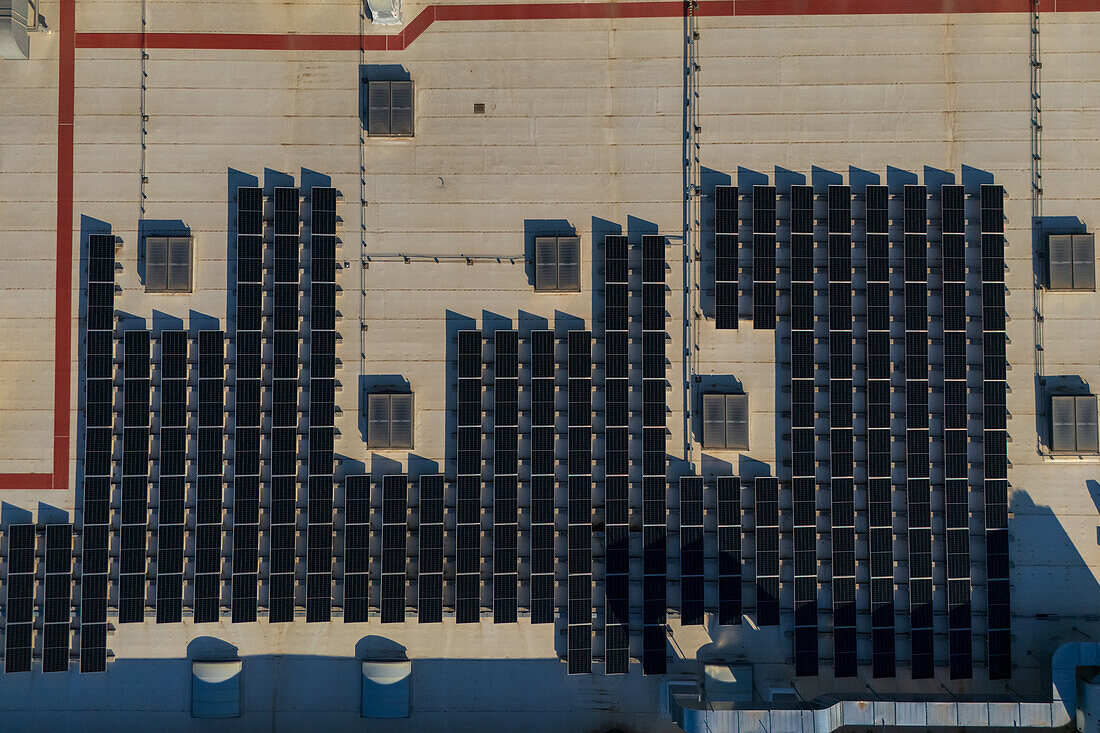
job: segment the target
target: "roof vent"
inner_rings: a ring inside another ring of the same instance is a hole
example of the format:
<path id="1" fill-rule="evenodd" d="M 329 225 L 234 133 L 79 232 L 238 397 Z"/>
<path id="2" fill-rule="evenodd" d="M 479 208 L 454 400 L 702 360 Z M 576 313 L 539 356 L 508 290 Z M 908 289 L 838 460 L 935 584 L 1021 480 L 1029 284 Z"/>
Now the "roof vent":
<path id="1" fill-rule="evenodd" d="M 30 44 L 28 30 L 30 25 L 29 6 L 29 0 L 0 0 L 0 58 L 7 59 L 29 59 Z"/>

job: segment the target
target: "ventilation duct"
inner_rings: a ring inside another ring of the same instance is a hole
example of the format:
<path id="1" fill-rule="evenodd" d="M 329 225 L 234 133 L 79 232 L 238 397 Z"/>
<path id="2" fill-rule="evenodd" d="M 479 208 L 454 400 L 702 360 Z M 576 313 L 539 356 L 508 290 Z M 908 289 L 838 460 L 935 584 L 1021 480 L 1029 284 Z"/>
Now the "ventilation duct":
<path id="1" fill-rule="evenodd" d="M 29 0 L 0 0 L 0 58 L 7 59 L 28 59 L 30 47 L 28 30 L 30 23 L 30 7 Z"/>

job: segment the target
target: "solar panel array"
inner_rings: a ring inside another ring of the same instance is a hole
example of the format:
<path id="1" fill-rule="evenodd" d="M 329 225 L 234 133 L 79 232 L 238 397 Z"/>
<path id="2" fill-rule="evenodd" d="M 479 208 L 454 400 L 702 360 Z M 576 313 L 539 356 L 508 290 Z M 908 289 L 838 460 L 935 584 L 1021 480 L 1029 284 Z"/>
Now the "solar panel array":
<path id="1" fill-rule="evenodd" d="M 983 427 L 987 598 L 987 663 L 991 680 L 1011 678 L 1011 649 L 1008 517 L 1006 373 L 1005 288 L 1003 187 L 996 185 L 983 185 L 980 190 L 981 252 L 984 421 Z"/>
<path id="2" fill-rule="evenodd" d="M 791 247 L 790 252 L 791 346 L 791 452 L 795 607 L 794 656 L 798 674 L 814 674 L 817 667 L 818 649 L 816 469 L 815 398 L 814 219 L 814 195 L 812 186 L 791 186 Z"/>
<path id="3" fill-rule="evenodd" d="M 704 620 L 704 552 L 703 499 L 703 478 L 696 476 L 683 476 L 679 482 L 679 521 L 680 559 L 681 625 L 701 625 Z"/>
<path id="4" fill-rule="evenodd" d="M 967 343 L 965 197 L 964 186 L 944 184 L 941 188 L 941 217 L 942 313 L 944 353 L 943 374 L 943 446 L 948 635 L 950 674 L 952 679 L 972 678 L 972 641 L 969 521 L 969 485 L 967 385 Z"/>
<path id="5" fill-rule="evenodd" d="M 5 609 L 5 673 L 30 671 L 32 662 L 32 634 L 34 623 L 36 528 L 34 524 L 12 524 L 7 527 L 8 552 L 7 559 L 7 575 Z"/>
<path id="6" fill-rule="evenodd" d="M 493 555 L 493 589 L 494 623 L 510 623 L 517 621 L 518 587 L 518 393 L 519 343 L 518 332 L 513 330 L 497 330 L 494 336 L 494 402 Z"/>
<path id="7" fill-rule="evenodd" d="M 437 623 L 442 622 L 444 554 L 444 478 L 442 474 L 421 475 L 419 482 L 418 531 L 418 618 L 420 623 Z"/>
<path id="8" fill-rule="evenodd" d="M 336 367 L 336 192 L 334 188 L 313 186 L 311 190 L 310 288 L 308 476 L 307 481 L 306 622 L 325 622 L 331 618 L 333 548 L 333 512 Z M 279 234 L 279 202 L 276 198 L 276 235 Z M 297 220 L 297 193 L 295 189 L 292 202 Z M 298 234 L 296 221 L 293 235 Z"/>
<path id="9" fill-rule="evenodd" d="M 755 504 L 754 508 L 755 530 L 756 606 L 757 626 L 774 626 L 779 624 L 779 592 L 780 570 L 778 490 L 778 479 L 774 477 L 756 477 L 754 484 Z"/>
<path id="10" fill-rule="evenodd" d="M 665 632 L 666 616 L 666 563 L 667 527 L 666 437 L 665 310 L 665 237 L 647 234 L 642 241 L 642 451 L 643 513 L 642 520 L 643 542 L 643 650 L 642 665 L 644 674 L 665 674 L 667 662 Z"/>
<path id="11" fill-rule="evenodd" d="M 456 527 L 456 598 L 455 603 L 456 623 L 477 623 L 480 617 L 481 505 L 482 459 L 482 332 L 475 330 L 465 330 L 458 333 L 458 385 Z"/>
<path id="12" fill-rule="evenodd" d="M 160 333 L 159 390 L 160 401 L 159 420 L 159 474 L 157 498 L 156 607 L 157 623 L 176 623 L 182 619 L 186 515 L 187 447 L 188 337 L 184 330 L 165 330 Z"/>
<path id="13" fill-rule="evenodd" d="M 92 234 L 88 244 L 88 300 L 85 349 L 85 451 L 81 535 L 80 672 L 106 671 L 107 604 L 109 577 L 108 563 L 113 461 L 114 365 L 114 300 L 115 244 L 113 235 Z"/>
<path id="14" fill-rule="evenodd" d="M 343 617 L 344 623 L 369 621 L 371 500 L 370 491 L 371 477 L 367 475 L 350 475 L 345 478 L 344 487 Z"/>
<path id="15" fill-rule="evenodd" d="M 150 417 L 150 333 L 144 330 L 124 332 L 124 398 L 122 431 L 123 443 L 121 486 L 121 519 L 118 585 L 119 589 L 118 608 L 120 624 L 144 621 L 147 554 Z"/>
<path id="16" fill-rule="evenodd" d="M 777 248 L 776 229 L 776 190 L 774 186 L 753 186 L 753 328 L 772 329 L 776 328 L 776 252 Z"/>
<path id="17" fill-rule="evenodd" d="M 555 400 L 555 385 L 554 332 L 547 330 L 536 330 L 531 333 L 531 427 L 530 472 L 531 476 L 530 607 L 532 623 L 552 623 L 554 619 L 555 541 Z"/>
<path id="18" fill-rule="evenodd" d="M 738 230 L 739 226 L 738 205 L 738 187 L 720 185 L 715 187 L 715 325 L 717 329 L 738 329 L 739 283 L 738 265 L 739 251 Z"/>
<path id="19" fill-rule="evenodd" d="M 259 512 L 261 461 L 261 410 L 263 273 L 265 250 L 262 226 L 263 205 L 262 188 L 240 187 L 237 191 L 237 245 L 234 383 L 234 410 L 232 604 L 232 622 L 255 621 L 257 616 L 259 548 Z M 276 262 L 276 276 L 286 276 L 284 259 Z M 276 348 L 283 347 L 286 331 L 275 334 Z M 276 545 L 274 523 L 272 522 L 272 545 Z M 286 364 L 277 360 L 277 368 L 284 369 Z M 285 538 L 285 530 L 278 538 Z"/>
<path id="20" fill-rule="evenodd" d="M 928 298 L 927 231 L 927 196 L 925 186 L 906 185 L 903 194 L 904 342 L 907 512 L 908 522 L 911 669 L 914 679 L 934 676 L 932 582 L 931 502 L 929 465 Z"/>
<path id="21" fill-rule="evenodd" d="M 855 677 L 857 670 L 856 615 L 856 572 L 854 490 L 853 381 L 852 243 L 852 198 L 849 186 L 832 185 L 828 187 L 829 307 L 830 369 L 829 391 L 830 399 L 830 505 L 834 675 L 838 677 Z M 803 667 L 805 674 L 817 674 L 816 644 L 812 665 L 807 658 Z"/>
<path id="22" fill-rule="evenodd" d="M 382 623 L 398 623 L 405 621 L 405 605 L 406 587 L 408 491 L 407 477 L 403 475 L 385 475 L 382 482 L 382 541 L 380 605 Z"/>
<path id="23" fill-rule="evenodd" d="M 68 672 L 70 643 L 72 570 L 73 556 L 73 529 L 71 524 L 50 524 L 45 527 L 46 546 L 44 575 L 45 589 L 42 616 L 42 672 Z"/>
<path id="24" fill-rule="evenodd" d="M 867 331 L 865 365 L 866 393 L 866 466 L 868 489 L 868 530 L 869 534 L 872 673 L 874 677 L 892 677 L 895 673 L 895 647 L 891 431 L 890 284 L 889 195 L 887 186 L 870 185 L 865 188 L 866 224 L 865 268 L 866 274 L 866 327 Z"/>
<path id="25" fill-rule="evenodd" d="M 567 657 L 569 674 L 591 673 L 592 645 L 592 423 L 591 334 L 587 331 L 574 330 L 568 333 L 568 420 L 567 479 L 568 501 L 567 515 L 568 623 L 567 634 L 568 646 Z"/>
<path id="26" fill-rule="evenodd" d="M 723 625 L 740 625 L 742 621 L 742 527 L 740 493 L 740 478 L 736 476 L 719 476 L 716 487 L 718 575 L 718 624 Z"/>
<path id="27" fill-rule="evenodd" d="M 607 235 L 604 245 L 604 467 L 605 600 L 604 619 L 605 673 L 623 674 L 628 672 L 630 624 L 630 546 L 629 363 L 629 248 L 627 236 Z"/>
<path id="28" fill-rule="evenodd" d="M 224 335 L 222 331 L 209 330 L 198 332 L 198 407 L 197 494 L 195 526 L 194 623 L 218 622 L 220 614 L 223 500 L 224 371 Z"/>

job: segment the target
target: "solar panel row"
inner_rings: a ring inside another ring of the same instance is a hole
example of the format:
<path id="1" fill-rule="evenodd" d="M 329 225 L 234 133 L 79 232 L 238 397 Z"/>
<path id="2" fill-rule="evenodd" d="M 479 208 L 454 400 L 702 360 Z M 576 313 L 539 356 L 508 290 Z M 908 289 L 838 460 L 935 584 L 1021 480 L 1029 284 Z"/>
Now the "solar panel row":
<path id="1" fill-rule="evenodd" d="M 519 342 L 518 332 L 514 330 L 497 330 L 494 337 L 494 402 L 493 557 L 493 598 L 495 623 L 511 623 L 517 621 L 518 589 L 518 395 Z"/>
<path id="2" fill-rule="evenodd" d="M 591 673 L 592 650 L 592 423 L 591 334 L 587 331 L 574 330 L 568 332 L 567 374 L 568 381 L 567 514 L 567 612 L 567 665 L 569 674 Z"/>
<path id="3" fill-rule="evenodd" d="M 643 650 L 642 665 L 644 674 L 664 674 L 667 666 L 666 641 L 666 625 L 667 465 L 665 413 L 666 409 L 665 338 L 665 236 L 645 235 L 642 241 L 642 394 L 643 594 Z"/>
<path id="4" fill-rule="evenodd" d="M 371 501 L 370 491 L 371 477 L 367 475 L 350 475 L 345 478 L 344 488 L 343 617 L 345 623 L 369 621 Z"/>
<path id="5" fill-rule="evenodd" d="M 458 333 L 457 467 L 456 572 L 455 578 L 456 590 L 455 610 L 457 623 L 477 623 L 480 618 L 481 508 L 482 456 L 482 336 L 478 330 L 465 330 Z"/>
<path id="6" fill-rule="evenodd" d="M 45 589 L 42 613 L 42 629 L 40 633 L 43 652 L 42 662 L 43 672 L 66 672 L 69 667 L 70 632 L 71 620 L 71 597 L 73 550 L 73 529 L 71 524 L 51 524 L 46 526 Z"/>
<path id="7" fill-rule="evenodd" d="M 754 485 L 754 494 L 756 590 L 756 610 L 758 626 L 779 626 L 779 591 L 780 569 L 778 491 L 778 479 L 774 477 L 756 477 Z"/>
<path id="8" fill-rule="evenodd" d="M 405 620 L 407 545 L 408 486 L 406 475 L 385 475 L 382 482 L 382 540 L 380 604 L 381 623 L 399 623 Z"/>
<path id="9" fill-rule="evenodd" d="M 313 186 L 311 190 L 310 285 L 309 402 L 306 563 L 306 622 L 328 622 L 331 617 L 332 591 L 335 407 L 336 282 L 336 192 L 334 188 Z M 289 223 L 293 219 L 295 263 L 297 255 L 298 190 L 289 188 L 287 206 L 280 206 L 278 189 L 276 193 L 276 247 L 278 251 L 280 210 L 290 212 L 284 215 Z M 297 315 L 294 311 L 293 360 L 297 362 Z M 294 371 L 294 422 L 296 433 L 297 375 Z"/>
<path id="10" fill-rule="evenodd" d="M 865 357 L 866 403 L 866 467 L 868 487 L 868 540 L 870 559 L 870 592 L 872 675 L 877 678 L 894 677 L 896 668 L 895 636 L 891 431 L 890 284 L 889 196 L 887 186 L 869 185 L 865 188 L 866 228 L 865 270 L 866 274 L 866 321 L 867 335 Z"/>
<path id="11" fill-rule="evenodd" d="M 950 675 L 952 679 L 968 679 L 972 677 L 972 633 L 969 516 L 970 486 L 969 482 L 966 333 L 967 323 L 966 282 L 965 193 L 962 185 L 944 185 L 941 189 L 941 215 L 942 311 L 944 355 L 943 369 L 944 389 L 943 435 L 948 637 Z"/>
<path id="12" fill-rule="evenodd" d="M 812 186 L 798 185 L 791 187 L 791 247 L 790 251 L 791 307 L 791 449 L 794 569 L 794 608 L 795 612 L 794 653 L 797 674 L 816 674 L 818 655 L 817 546 L 815 398 L 815 354 L 814 233 L 814 196 Z M 757 507 L 758 572 L 761 542 L 768 542 L 771 529 L 760 529 L 761 510 Z M 758 618 L 772 614 L 771 604 L 766 600 L 762 611 L 758 589 Z"/>
<path id="13" fill-rule="evenodd" d="M 261 413 L 263 274 L 265 250 L 262 227 L 263 201 L 261 188 L 242 187 L 237 190 L 237 245 L 234 383 L 234 430 L 233 487 L 232 622 L 256 621 L 259 554 L 259 528 Z M 275 275 L 286 277 L 285 262 L 279 262 Z M 286 336 L 276 335 L 276 348 L 284 345 Z M 271 532 L 273 546 L 276 531 L 274 521 Z"/>
<path id="14" fill-rule="evenodd" d="M 1003 187 L 997 185 L 983 185 L 980 190 L 983 323 L 984 469 L 987 599 L 987 665 L 991 679 L 1009 679 L 1012 671 L 1011 647 L 1008 516 L 1006 375 L 1005 286 Z"/>
<path id="15" fill-rule="evenodd" d="M 625 674 L 629 667 L 630 608 L 629 597 L 630 574 L 629 475 L 630 465 L 629 442 L 629 248 L 627 236 L 607 235 L 604 245 L 604 452 L 605 616 L 604 620 L 605 670 L 606 674 Z"/>
<path id="16" fill-rule="evenodd" d="M 850 186 L 830 185 L 828 189 L 828 241 L 830 369 L 829 376 L 830 411 L 830 499 L 833 638 L 833 663 L 835 677 L 851 677 L 856 676 L 858 664 L 856 636 L 856 555 L 854 488 L 853 380 L 852 245 L 852 200 Z M 806 674 L 817 674 L 816 643 L 812 663 L 808 654 L 803 665 Z"/>
<path id="17" fill-rule="evenodd" d="M 554 402 L 555 386 L 554 332 L 547 330 L 536 330 L 531 333 L 531 437 L 530 460 L 531 486 L 531 532 L 530 607 L 532 623 L 552 623 L 554 619 L 555 535 L 555 406 Z"/>
<path id="18" fill-rule="evenodd" d="M 186 515 L 187 447 L 188 341 L 187 332 L 180 330 L 166 330 L 161 332 L 159 340 L 160 352 L 159 386 L 160 406 L 159 455 L 159 477 L 157 487 L 156 616 L 158 623 L 176 623 L 182 620 Z"/>
<path id="19" fill-rule="evenodd" d="M 438 623 L 442 621 L 444 556 L 444 478 L 442 474 L 421 475 L 419 486 L 418 572 L 417 583 L 419 623 Z"/>
<path id="20" fill-rule="evenodd" d="M 114 366 L 114 296 L 115 248 L 114 235 L 94 234 L 89 237 L 88 276 L 88 302 L 85 349 L 85 442 L 83 499 L 81 533 L 80 672 L 106 671 L 107 604 L 109 579 L 108 554 L 111 517 L 111 493 L 113 462 Z"/>
<path id="21" fill-rule="evenodd" d="M 223 484 L 224 388 L 224 336 L 223 331 L 201 331 L 198 335 L 198 413 L 195 526 L 194 623 L 218 622 L 220 614 L 222 559 Z"/>
<path id="22" fill-rule="evenodd" d="M 738 207 L 738 187 L 720 185 L 715 187 L 715 324 L 717 329 L 736 329 L 738 325 L 739 286 L 738 263 L 739 254 L 738 231 L 739 224 Z"/>
<path id="23" fill-rule="evenodd" d="M 717 477 L 717 522 L 718 582 L 718 620 L 720 625 L 740 625 L 742 621 L 742 563 L 740 478 L 736 476 Z"/>
<path id="24" fill-rule="evenodd" d="M 124 333 L 124 401 L 122 419 L 123 451 L 122 457 L 120 547 L 118 563 L 118 603 L 119 623 L 135 623 L 144 621 L 148 541 L 148 505 L 150 417 L 150 335 L 148 331 L 131 330 Z"/>
<path id="25" fill-rule="evenodd" d="M 753 322 L 754 328 L 767 329 L 776 329 L 776 251 L 777 247 L 776 234 L 776 190 L 774 186 L 754 186 L 753 191 Z"/>
<path id="26" fill-rule="evenodd" d="M 681 625 L 702 625 L 704 618 L 704 565 L 703 478 L 695 476 L 680 477 L 679 486 L 679 516 L 681 619 Z"/>
<path id="27" fill-rule="evenodd" d="M 34 524 L 11 524 L 7 529 L 7 589 L 5 607 L 5 673 L 30 671 L 32 662 L 32 635 L 34 623 L 36 528 Z"/>
<path id="28" fill-rule="evenodd" d="M 925 186 L 906 185 L 903 192 L 904 341 L 907 511 L 908 525 L 911 673 L 915 679 L 932 677 L 934 673 L 932 582 L 932 535 L 929 461 L 928 302 L 927 229 L 927 192 Z"/>

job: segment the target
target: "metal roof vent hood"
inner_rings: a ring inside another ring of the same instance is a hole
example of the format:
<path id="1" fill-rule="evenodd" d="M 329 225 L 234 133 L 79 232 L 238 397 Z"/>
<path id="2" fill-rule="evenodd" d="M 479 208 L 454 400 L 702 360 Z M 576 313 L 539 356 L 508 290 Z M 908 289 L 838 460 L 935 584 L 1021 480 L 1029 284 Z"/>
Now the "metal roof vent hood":
<path id="1" fill-rule="evenodd" d="M 7 59 L 28 59 L 30 47 L 28 28 L 29 24 L 29 0 L 0 0 L 0 58 Z"/>
<path id="2" fill-rule="evenodd" d="M 401 18 L 401 0 L 366 0 L 367 5 L 372 24 L 385 25 L 399 25 L 402 23 Z"/>

